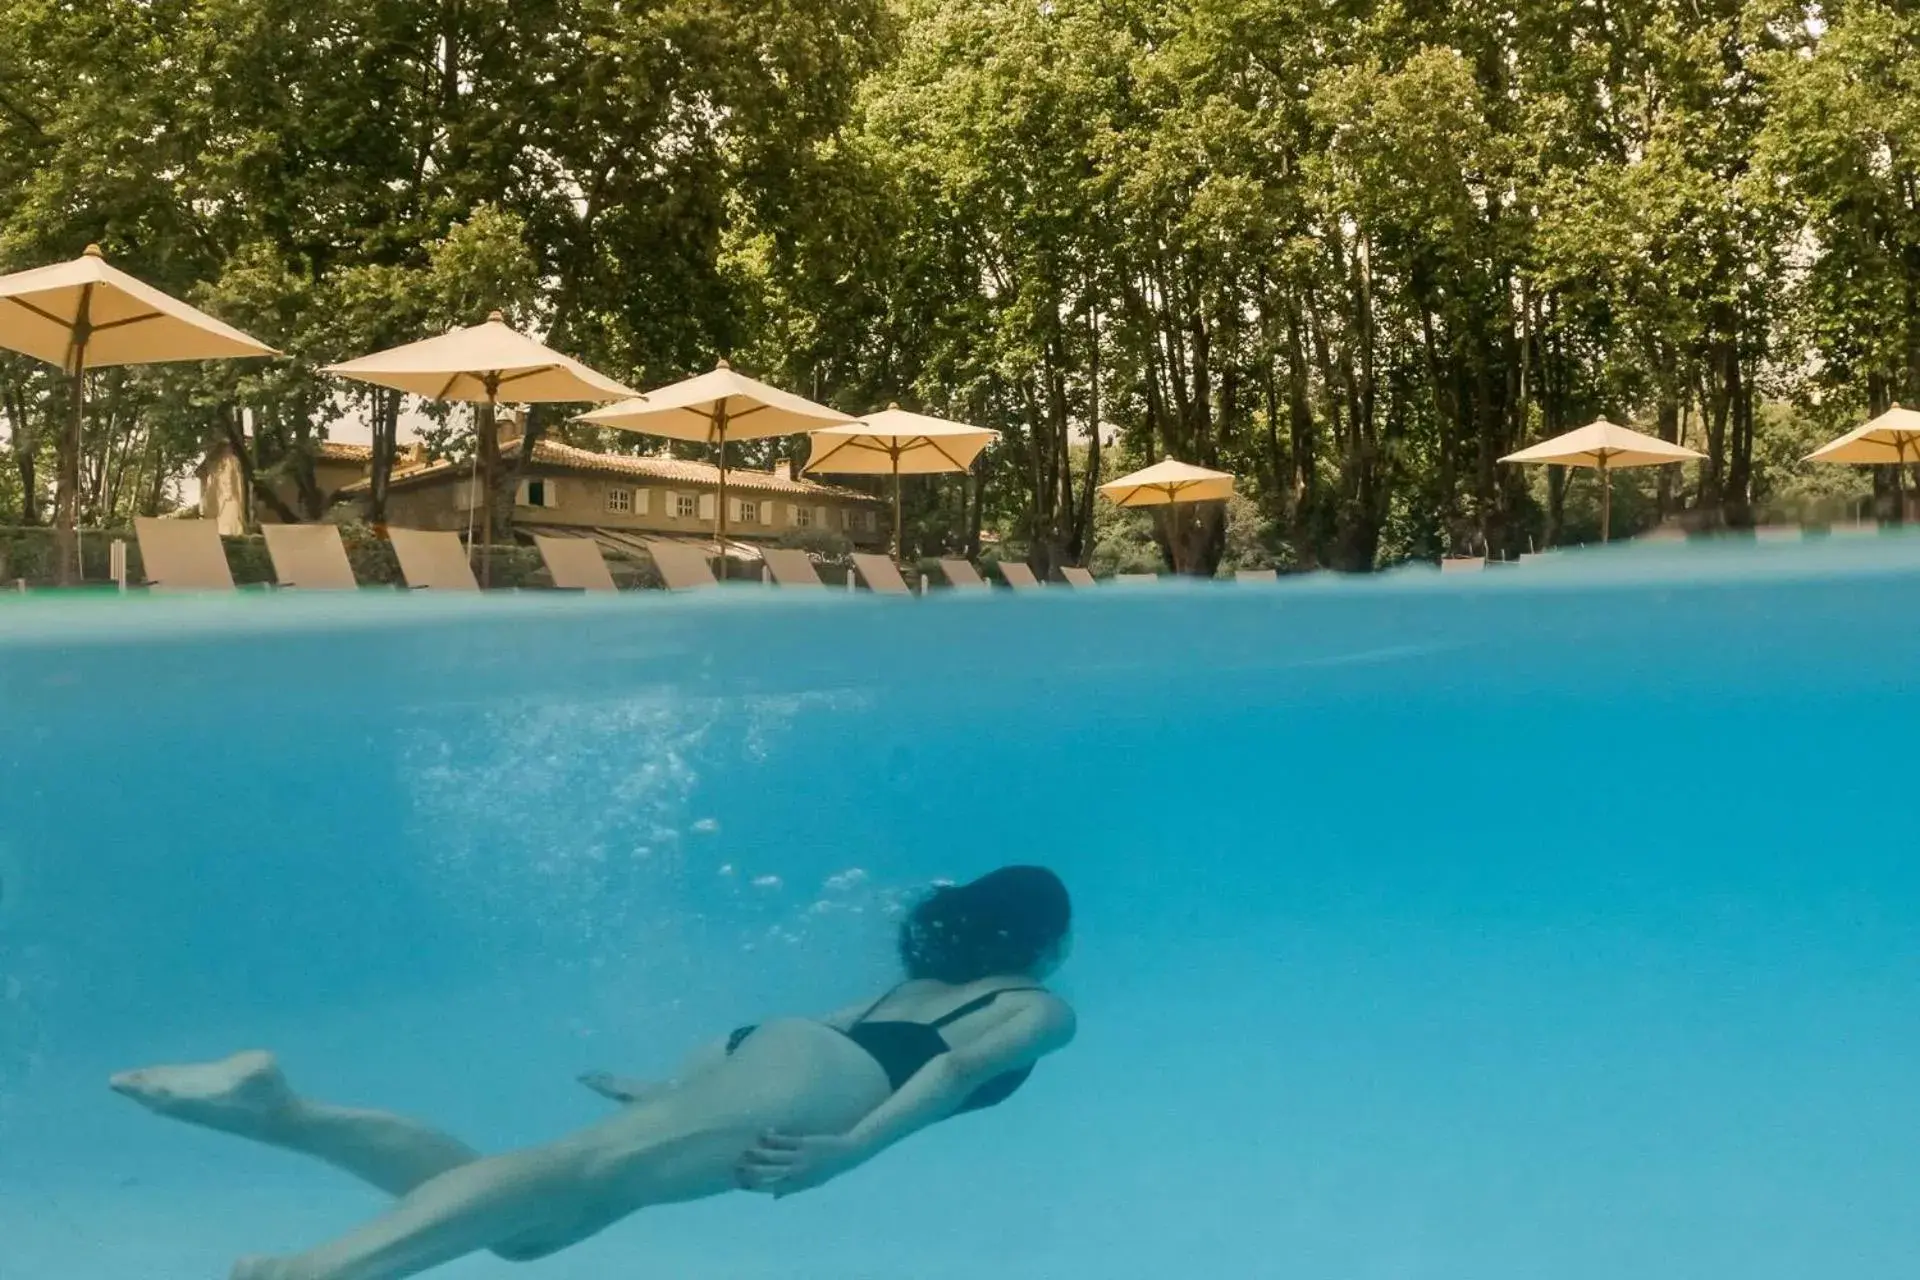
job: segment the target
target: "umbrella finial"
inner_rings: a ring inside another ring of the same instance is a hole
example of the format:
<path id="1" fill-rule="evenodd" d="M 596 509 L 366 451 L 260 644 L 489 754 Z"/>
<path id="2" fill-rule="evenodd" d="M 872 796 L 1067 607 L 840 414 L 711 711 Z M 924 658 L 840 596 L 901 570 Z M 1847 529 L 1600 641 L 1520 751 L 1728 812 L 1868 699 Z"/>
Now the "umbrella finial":
<path id="1" fill-rule="evenodd" d="M 900 411 L 901 407 L 897 401 L 890 401 L 888 407 L 888 411 Z"/>
<path id="2" fill-rule="evenodd" d="M 504 316 L 502 310 L 496 309 L 489 313 L 488 320 L 491 323 L 504 323 Z"/>
<path id="3" fill-rule="evenodd" d="M 98 259 L 104 259 L 104 254 L 98 243 L 89 243 L 85 248 L 83 256 Z"/>
<path id="4" fill-rule="evenodd" d="M 724 356 L 717 359 L 715 367 L 716 371 L 725 371 L 731 368 L 729 361 Z"/>

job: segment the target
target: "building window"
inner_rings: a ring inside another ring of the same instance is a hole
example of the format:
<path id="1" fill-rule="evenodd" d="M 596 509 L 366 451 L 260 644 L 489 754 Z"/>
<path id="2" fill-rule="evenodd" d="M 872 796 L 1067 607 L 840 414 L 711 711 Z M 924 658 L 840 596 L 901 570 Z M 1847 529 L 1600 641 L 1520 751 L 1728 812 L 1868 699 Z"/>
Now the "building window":
<path id="1" fill-rule="evenodd" d="M 812 510 L 806 506 L 795 507 L 795 526 L 801 528 L 807 528 L 812 526 Z"/>
<path id="2" fill-rule="evenodd" d="M 741 501 L 740 508 L 739 524 L 754 524 L 760 522 L 760 515 L 759 504 L 754 501 Z"/>
<path id="3" fill-rule="evenodd" d="M 697 517 L 697 495 L 689 494 L 677 494 L 675 500 L 675 513 L 678 518 L 685 519 L 692 519 Z"/>
<path id="4" fill-rule="evenodd" d="M 532 479 L 520 482 L 517 497 L 517 505 L 541 508 L 558 508 L 558 486 L 550 479 Z"/>
<path id="5" fill-rule="evenodd" d="M 634 510 L 633 489 L 622 487 L 610 487 L 606 492 L 606 510 L 611 513 L 630 514 Z"/>

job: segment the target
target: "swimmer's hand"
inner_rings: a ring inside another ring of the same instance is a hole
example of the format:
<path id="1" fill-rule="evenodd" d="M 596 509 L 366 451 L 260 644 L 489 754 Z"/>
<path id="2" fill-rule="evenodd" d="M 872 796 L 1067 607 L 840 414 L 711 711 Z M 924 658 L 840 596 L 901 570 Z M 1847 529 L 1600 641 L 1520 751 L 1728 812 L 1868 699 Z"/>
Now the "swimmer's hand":
<path id="1" fill-rule="evenodd" d="M 777 1198 L 818 1187 L 861 1163 L 861 1146 L 849 1137 L 834 1135 L 801 1137 L 768 1132 L 742 1156 L 736 1167 L 736 1182 L 742 1189 L 768 1193 Z"/>
<path id="2" fill-rule="evenodd" d="M 577 1078 L 580 1083 L 597 1094 L 616 1102 L 630 1104 L 641 1102 L 661 1092 L 664 1086 L 657 1084 L 614 1075 L 610 1073 L 597 1071 L 583 1074 Z"/>

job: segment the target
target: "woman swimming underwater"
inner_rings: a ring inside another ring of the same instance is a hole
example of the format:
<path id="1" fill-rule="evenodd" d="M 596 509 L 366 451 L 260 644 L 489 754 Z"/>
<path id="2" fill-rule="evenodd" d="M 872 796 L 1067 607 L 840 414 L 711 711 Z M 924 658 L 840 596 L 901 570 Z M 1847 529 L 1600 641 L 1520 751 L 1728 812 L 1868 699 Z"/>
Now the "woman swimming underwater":
<path id="1" fill-rule="evenodd" d="M 626 1106 L 606 1120 L 542 1146 L 486 1157 L 454 1138 L 406 1117 L 316 1103 L 294 1094 L 269 1053 L 252 1051 L 212 1064 L 143 1069 L 114 1076 L 111 1087 L 162 1115 L 315 1157 L 399 1198 L 386 1213 L 338 1240 L 293 1256 L 243 1258 L 231 1280 L 399 1280 L 481 1249 L 518 1262 L 541 1258 L 578 1243 L 642 1208 L 746 1189 L 782 1196 L 820 1186 L 933 1122 L 1002 1102 L 1022 1084 L 1039 1059 L 1065 1046 L 1075 1034 L 1074 1012 L 1040 984 L 1066 956 L 1071 908 L 1064 884 L 1045 868 L 1013 866 L 965 885 L 938 888 L 911 911 L 898 936 L 905 980 L 878 998 L 818 1020 L 787 1018 L 743 1028 L 691 1057 L 673 1081 L 647 1086 L 596 1073 L 582 1082 Z"/>

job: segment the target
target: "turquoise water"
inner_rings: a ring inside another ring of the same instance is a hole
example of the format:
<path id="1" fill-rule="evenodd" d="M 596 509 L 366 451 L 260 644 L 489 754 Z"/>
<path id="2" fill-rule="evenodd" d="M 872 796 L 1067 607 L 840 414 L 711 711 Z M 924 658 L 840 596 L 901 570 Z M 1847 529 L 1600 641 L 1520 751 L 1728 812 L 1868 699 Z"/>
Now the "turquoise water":
<path id="1" fill-rule="evenodd" d="M 779 1202 L 740 1196 L 646 1212 L 574 1251 L 527 1267 L 470 1259 L 436 1276 L 710 1280 L 1121 1280 L 1184 1276 L 1456 1280 L 1894 1277 L 1920 1264 L 1920 1115 L 1912 1075 L 1920 1050 L 1920 868 L 1911 839 L 1920 543 L 1878 539 L 1797 546 L 1621 552 L 1476 576 L 892 601 L 734 591 L 711 596 L 34 601 L 0 604 L 0 1278 L 14 1280 L 218 1280 L 237 1254 L 305 1248 L 375 1212 L 381 1200 L 328 1168 L 158 1119 L 105 1091 L 111 1070 L 272 1046 L 303 1092 L 421 1114 L 490 1150 L 539 1140 L 605 1114 L 577 1072 L 659 1073 L 692 1043 L 769 1014 L 835 1009 L 887 985 L 894 913 L 928 882 L 1028 860 L 1059 868 L 1077 896 L 1077 950 L 1055 983 L 1080 1011 L 1081 1036 L 1006 1106 L 936 1127 L 822 1190 Z"/>

